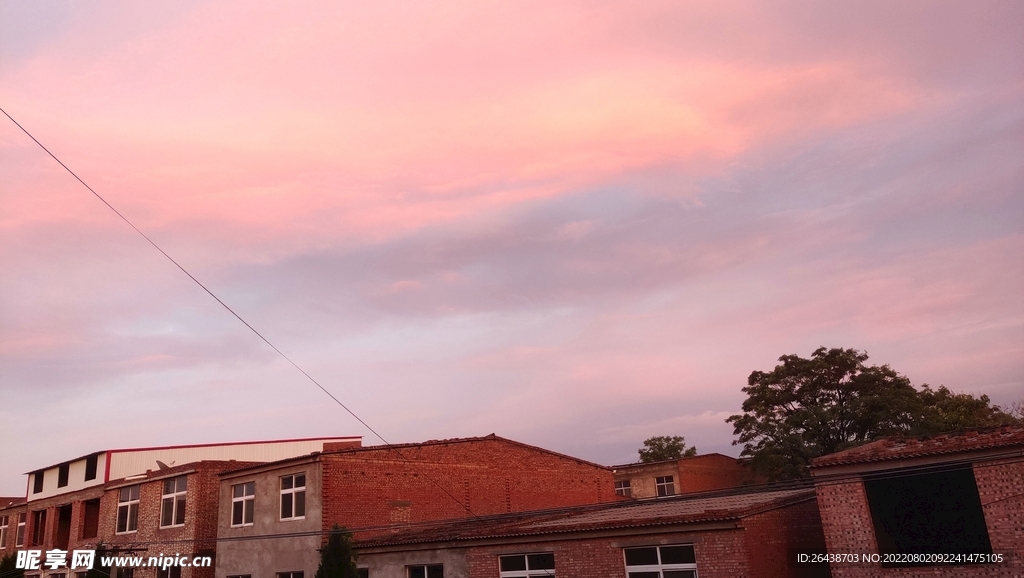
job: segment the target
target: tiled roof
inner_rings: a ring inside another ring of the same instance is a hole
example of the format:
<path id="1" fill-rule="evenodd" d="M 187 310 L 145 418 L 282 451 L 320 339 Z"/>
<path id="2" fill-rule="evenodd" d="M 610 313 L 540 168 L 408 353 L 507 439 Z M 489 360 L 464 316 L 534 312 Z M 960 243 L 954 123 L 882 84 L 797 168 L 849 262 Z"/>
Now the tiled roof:
<path id="1" fill-rule="evenodd" d="M 634 502 L 603 504 L 482 517 L 424 525 L 387 536 L 378 536 L 357 541 L 360 547 L 467 540 L 489 538 L 567 533 L 578 531 L 612 529 L 734 520 L 762 511 L 810 499 L 815 495 L 813 488 L 803 487 L 784 489 L 761 489 L 727 492 L 712 492 L 667 498 L 640 500 Z"/>
<path id="2" fill-rule="evenodd" d="M 851 464 L 960 453 L 969 451 L 1002 448 L 1012 446 L 1024 446 L 1024 426 L 1006 426 L 952 434 L 947 434 L 926 438 L 889 438 L 817 458 L 811 463 L 814 468 Z"/>

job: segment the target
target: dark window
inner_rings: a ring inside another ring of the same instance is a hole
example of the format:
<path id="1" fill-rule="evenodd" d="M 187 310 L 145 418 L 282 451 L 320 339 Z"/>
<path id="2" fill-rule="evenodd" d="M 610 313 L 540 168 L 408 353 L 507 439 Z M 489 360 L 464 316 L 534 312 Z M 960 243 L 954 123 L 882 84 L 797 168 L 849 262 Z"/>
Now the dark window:
<path id="1" fill-rule="evenodd" d="M 126 567 L 122 568 L 118 567 L 116 571 L 115 576 L 117 578 L 134 578 L 134 568 L 130 567 Z"/>
<path id="2" fill-rule="evenodd" d="M 33 493 L 41 493 L 43 490 L 44 475 L 44 471 L 38 471 L 33 474 Z"/>
<path id="3" fill-rule="evenodd" d="M 923 474 L 892 475 L 882 478 L 865 480 L 865 486 L 880 553 L 991 553 L 991 547 L 973 471 L 968 467 L 956 470 Z"/>
<path id="4" fill-rule="evenodd" d="M 419 565 L 407 567 L 407 578 L 443 578 L 443 565 L 438 564 L 436 565 Z"/>
<path id="5" fill-rule="evenodd" d="M 357 577 L 360 578 L 369 578 L 369 569 L 364 567 L 365 568 L 358 568 L 357 571 Z"/>
<path id="6" fill-rule="evenodd" d="M 58 478 L 57 487 L 64 487 L 68 485 L 69 471 L 69 464 L 65 463 L 60 465 L 58 469 Z"/>
<path id="7" fill-rule="evenodd" d="M 281 572 L 277 573 L 277 578 L 303 578 L 303 572 L 299 571 L 300 572 Z"/>
<path id="8" fill-rule="evenodd" d="M 100 507 L 100 499 L 94 499 L 84 502 L 84 513 L 82 527 L 82 539 L 94 538 L 98 536 L 98 531 Z"/>
<path id="9" fill-rule="evenodd" d="M 161 506 L 161 514 L 160 527 L 166 527 L 183 525 L 185 520 L 187 475 L 183 475 L 177 477 L 165 480 L 163 486 L 163 492 Z"/>
<path id="10" fill-rule="evenodd" d="M 622 496 L 631 497 L 631 484 L 629 480 L 622 481 L 618 481 L 614 482 L 615 493 Z"/>
<path id="11" fill-rule="evenodd" d="M 41 510 L 32 512 L 32 546 L 39 546 L 43 544 L 46 528 L 46 510 Z"/>
<path id="12" fill-rule="evenodd" d="M 305 518 L 305 474 L 295 474 L 293 475 L 283 476 L 281 479 L 281 520 Z"/>
<path id="13" fill-rule="evenodd" d="M 531 578 L 537 576 L 555 576 L 555 562 L 553 553 L 537 553 L 535 554 L 524 554 L 504 556 L 499 557 L 500 578 Z"/>
<path id="14" fill-rule="evenodd" d="M 93 455 L 86 458 L 85 475 L 83 480 L 88 481 L 96 479 L 98 459 L 98 455 Z"/>
<path id="15" fill-rule="evenodd" d="M 158 568 L 157 573 L 157 578 L 181 578 L 181 566 L 172 566 L 167 569 Z"/>
<path id="16" fill-rule="evenodd" d="M 125 533 L 137 531 L 140 490 L 140 485 L 135 485 L 119 489 L 119 497 L 116 526 L 116 533 Z"/>
<path id="17" fill-rule="evenodd" d="M 656 488 L 658 496 L 670 496 L 675 495 L 674 478 L 673 476 L 665 476 L 661 477 L 656 477 Z"/>
<path id="18" fill-rule="evenodd" d="M 696 570 L 695 555 L 693 545 L 671 545 L 669 546 L 657 546 L 634 548 L 628 548 L 624 550 L 627 574 L 628 578 L 696 578 Z"/>

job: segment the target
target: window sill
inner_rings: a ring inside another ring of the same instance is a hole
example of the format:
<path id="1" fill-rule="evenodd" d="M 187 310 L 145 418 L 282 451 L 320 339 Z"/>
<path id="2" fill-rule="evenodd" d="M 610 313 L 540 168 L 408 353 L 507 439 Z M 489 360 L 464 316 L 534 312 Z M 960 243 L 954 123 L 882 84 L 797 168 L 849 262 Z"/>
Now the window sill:
<path id="1" fill-rule="evenodd" d="M 297 521 L 304 520 L 306 516 L 300 516 L 302 517 L 281 518 L 278 520 L 283 522 L 290 521 Z"/>
<path id="2" fill-rule="evenodd" d="M 165 526 L 159 526 L 159 529 L 163 530 L 166 529 L 182 528 L 186 525 L 182 522 L 181 524 L 177 524 Z"/>
<path id="3" fill-rule="evenodd" d="M 248 523 L 244 524 L 237 524 L 239 525 L 234 524 L 230 525 L 230 528 L 242 528 L 251 527 L 255 524 L 253 523 Z"/>

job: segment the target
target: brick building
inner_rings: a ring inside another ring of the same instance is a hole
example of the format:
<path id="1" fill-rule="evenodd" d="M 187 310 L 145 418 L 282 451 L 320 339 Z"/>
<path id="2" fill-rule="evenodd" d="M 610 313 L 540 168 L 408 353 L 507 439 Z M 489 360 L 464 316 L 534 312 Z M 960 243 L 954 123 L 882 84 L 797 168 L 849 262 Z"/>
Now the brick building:
<path id="1" fill-rule="evenodd" d="M 753 475 L 741 460 L 717 453 L 713 453 L 677 459 L 645 463 L 638 463 L 613 466 L 615 490 L 618 495 L 637 498 L 661 497 L 679 494 L 737 487 L 754 482 Z"/>
<path id="2" fill-rule="evenodd" d="M 283 575 L 311 577 L 317 568 L 322 533 L 337 524 L 350 528 L 363 537 L 393 532 L 395 527 L 439 520 L 616 501 L 610 468 L 492 435 L 380 447 L 348 447 L 344 444 L 328 444 L 322 453 L 222 473 L 217 573 L 218 577 Z"/>
<path id="3" fill-rule="evenodd" d="M 0 497 L 0 559 L 22 547 L 25 540 L 25 528 L 27 524 L 27 511 L 24 497 Z"/>
<path id="4" fill-rule="evenodd" d="M 359 437 L 333 437 L 327 438 L 108 450 L 91 454 L 28 473 L 27 499 L 1 510 L 0 521 L 7 517 L 10 537 L 6 541 L 13 550 L 93 549 L 102 544 L 105 548 L 146 557 L 166 554 L 213 555 L 215 547 L 219 481 L 217 473 L 244 465 L 320 450 L 328 443 L 359 443 Z M 214 575 L 211 568 L 187 568 L 158 574 L 156 569 L 116 570 L 117 578 L 206 578 Z M 27 570 L 26 578 L 66 578 L 75 570 L 66 568 Z"/>
<path id="5" fill-rule="evenodd" d="M 470 520 L 427 525 L 357 542 L 358 564 L 369 578 L 408 578 L 412 576 L 455 578 L 518 578 L 555 575 L 561 578 L 630 577 L 655 578 L 772 578 L 828 576 L 828 568 L 797 568 L 788 563 L 792 548 L 822 548 L 824 541 L 813 488 L 805 487 L 784 489 L 763 487 L 671 497 L 474 518 Z"/>
<path id="6" fill-rule="evenodd" d="M 897 566 L 876 562 L 832 565 L 832 574 L 837 577 L 923 577 L 927 576 L 992 577 L 1024 577 L 1024 426 L 989 429 L 923 439 L 888 439 L 818 458 L 812 464 L 826 542 L 830 553 L 924 554 L 994 554 L 1003 558 L 1002 563 L 981 565 L 970 564 Z"/>

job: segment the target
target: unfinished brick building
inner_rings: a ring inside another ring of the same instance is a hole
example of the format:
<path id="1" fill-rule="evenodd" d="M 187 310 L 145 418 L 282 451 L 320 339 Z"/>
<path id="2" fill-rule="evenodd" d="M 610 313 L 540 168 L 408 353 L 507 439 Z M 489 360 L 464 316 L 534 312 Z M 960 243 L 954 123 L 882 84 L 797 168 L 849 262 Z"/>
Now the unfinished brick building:
<path id="1" fill-rule="evenodd" d="M 1024 575 L 1024 427 L 1004 427 L 922 439 L 887 439 L 816 459 L 812 464 L 826 542 L 830 553 L 894 555 L 896 563 L 866 562 L 832 564 L 832 574 L 837 577 L 920 577 L 945 576 L 972 577 L 1019 577 Z M 935 563 L 936 557 L 914 560 L 903 556 L 916 554 L 995 555 L 1001 562 L 971 565 L 954 557 L 947 558 L 951 563 Z"/>
<path id="2" fill-rule="evenodd" d="M 361 537 L 393 532 L 394 526 L 583 504 L 593 504 L 616 500 L 610 468 L 492 435 L 483 437 L 454 439 L 379 447 L 347 447 L 343 444 L 327 445 L 322 453 L 222 474 L 217 577 L 280 574 L 312 576 L 317 567 L 321 533 L 336 524 L 352 529 Z"/>
<path id="3" fill-rule="evenodd" d="M 325 443 L 358 443 L 358 437 L 331 438 L 125 449 L 98 452 L 29 473 L 27 498 L 1 511 L 0 520 L 19 521 L 6 541 L 13 550 L 58 550 L 95 549 L 102 544 L 106 549 L 145 557 L 173 554 L 214 556 L 216 538 L 218 473 L 227 469 L 322 449 Z M 214 574 L 212 565 L 206 568 L 185 568 L 160 572 L 153 568 L 114 568 L 116 578 L 210 578 Z M 66 578 L 71 574 L 83 578 L 84 570 L 65 567 L 45 568 L 26 570 L 26 578 Z"/>

